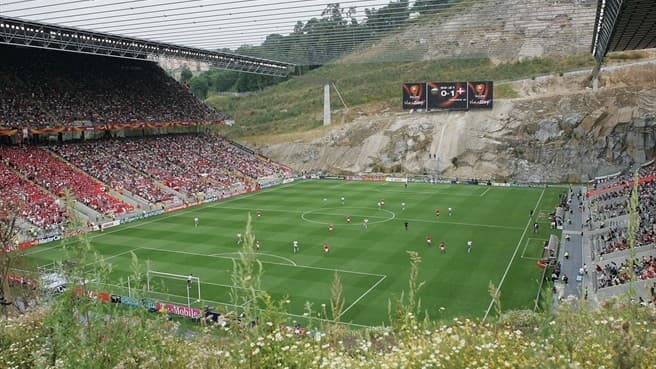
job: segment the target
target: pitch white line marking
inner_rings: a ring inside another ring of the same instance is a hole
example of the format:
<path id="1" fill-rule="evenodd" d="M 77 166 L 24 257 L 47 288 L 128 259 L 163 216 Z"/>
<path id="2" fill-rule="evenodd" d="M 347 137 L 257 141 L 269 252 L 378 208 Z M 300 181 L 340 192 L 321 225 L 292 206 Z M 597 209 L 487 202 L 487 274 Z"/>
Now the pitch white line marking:
<path id="1" fill-rule="evenodd" d="M 276 258 L 287 261 L 290 265 L 297 266 L 296 262 L 288 258 L 280 256 L 273 254 L 258 252 L 255 254 L 260 255 L 269 256 L 275 258 Z M 218 256 L 234 255 L 238 255 L 240 253 L 236 252 L 228 252 L 226 253 L 221 253 L 209 255 L 213 257 Z M 231 259 L 235 259 L 237 258 L 233 258 Z"/>
<path id="2" fill-rule="evenodd" d="M 500 291 L 504 282 L 508 272 L 517 254 L 522 241 L 524 238 L 531 222 L 531 219 L 529 219 L 517 244 L 513 254 L 503 274 L 501 279 L 496 287 L 498 292 Z M 494 301 L 497 296 L 494 296 L 491 301 L 487 309 L 483 318 L 483 321 L 485 321 L 491 310 L 494 303 Z M 535 206 L 534 209 L 538 208 L 545 191 L 545 189 L 543 189 Z"/>
<path id="3" fill-rule="evenodd" d="M 384 280 L 385 280 L 387 276 L 383 275 L 381 279 L 380 279 L 371 287 L 358 298 L 350 305 L 344 310 L 342 311 L 338 317 L 339 318 L 340 318 L 354 306 L 370 292 L 376 287 Z"/>
<path id="4" fill-rule="evenodd" d="M 483 193 L 478 196 L 483 197 L 489 190 L 490 192 L 491 187 L 488 187 Z"/>
<path id="5" fill-rule="evenodd" d="M 381 277 L 385 275 L 382 274 L 370 273 L 364 272 L 343 270 L 339 269 L 317 267 L 313 266 L 299 265 L 293 265 L 274 262 L 266 261 L 260 261 L 264 264 L 278 265 L 290 267 L 310 269 L 323 270 L 340 272 L 350 274 L 355 274 L 373 276 Z M 143 247 L 139 249 L 146 250 L 150 250 L 169 253 L 174 253 L 190 255 L 206 257 L 211 257 L 225 259 L 235 260 L 237 258 L 225 256 L 214 256 L 210 255 L 183 251 L 159 249 L 155 248 Z"/>

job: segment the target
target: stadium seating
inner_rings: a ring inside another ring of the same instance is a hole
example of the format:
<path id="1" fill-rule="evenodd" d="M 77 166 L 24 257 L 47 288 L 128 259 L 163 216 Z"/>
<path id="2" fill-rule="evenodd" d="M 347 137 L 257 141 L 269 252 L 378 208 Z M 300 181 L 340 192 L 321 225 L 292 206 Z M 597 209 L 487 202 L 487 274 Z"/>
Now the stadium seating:
<path id="1" fill-rule="evenodd" d="M 164 204 L 170 201 L 193 200 L 196 195 L 219 196 L 228 191 L 253 186 L 258 178 L 284 175 L 288 169 L 235 146 L 224 138 L 192 134 L 188 135 L 154 136 L 143 138 L 113 139 L 79 143 L 53 144 L 43 147 L 32 147 L 0 146 L 0 155 L 6 163 L 2 165 L 0 185 L 12 196 L 22 200 L 26 205 L 20 214 L 37 227 L 43 229 L 59 224 L 63 219 L 62 210 L 58 205 L 57 196 L 62 196 L 65 188 L 69 189 L 81 202 L 104 215 L 127 212 L 133 210 L 132 206 L 111 196 L 107 190 L 112 189 L 130 198 L 153 205 Z M 177 191 L 181 198 L 177 198 L 175 192 L 165 190 L 164 185 Z M 67 163 L 55 156 L 60 155 Z M 20 178 L 16 173 L 20 173 L 25 179 Z"/>
<path id="2" fill-rule="evenodd" d="M 37 228 L 49 231 L 55 230 L 64 220 L 64 211 L 59 205 L 59 201 L 32 183 L 18 176 L 13 169 L 7 166 L 4 162 L 0 164 L 0 187 L 4 201 L 9 201 L 14 204 L 17 204 L 17 212 L 19 216 L 25 219 Z"/>
<path id="3" fill-rule="evenodd" d="M 629 249 L 628 224 L 627 217 L 631 193 L 633 189 L 633 175 L 629 174 L 612 179 L 606 179 L 596 185 L 595 190 L 588 193 L 588 197 L 591 215 L 588 220 L 592 233 L 591 237 L 594 254 L 601 256 L 600 261 L 596 266 L 597 288 L 603 288 L 622 284 L 630 279 L 630 269 L 634 271 L 637 279 L 650 279 L 656 277 L 656 263 L 654 256 L 653 248 L 656 243 L 656 230 L 654 224 L 656 217 L 656 165 L 652 163 L 639 169 L 638 192 L 639 201 L 638 208 L 639 222 L 635 236 L 635 243 L 636 251 L 643 253 L 642 257 L 630 260 L 623 251 Z"/>
<path id="4" fill-rule="evenodd" d="M 144 122 L 215 122 L 223 119 L 223 115 L 194 98 L 186 89 L 166 74 L 155 63 L 48 51 L 12 48 L 2 48 L 3 61 L 0 65 L 0 127 L 13 128 L 34 128 L 72 126 L 82 123 L 88 125 Z"/>
<path id="5" fill-rule="evenodd" d="M 153 179 L 134 169 L 116 156 L 107 152 L 107 148 L 113 144 L 109 141 L 102 141 L 100 142 L 73 144 L 51 146 L 50 149 L 60 155 L 79 168 L 83 168 L 88 173 L 102 182 L 110 186 L 111 188 L 120 192 L 125 189 L 149 203 L 157 203 L 171 201 L 174 196 L 165 192 L 156 185 Z"/>
<path id="6" fill-rule="evenodd" d="M 68 188 L 79 201 L 103 214 L 121 213 L 131 210 L 131 206 L 109 195 L 104 186 L 87 175 L 71 167 L 44 149 L 32 147 L 21 148 L 12 146 L 1 146 L 0 155 L 12 166 L 31 181 L 33 181 L 57 196 L 63 196 L 64 189 Z"/>

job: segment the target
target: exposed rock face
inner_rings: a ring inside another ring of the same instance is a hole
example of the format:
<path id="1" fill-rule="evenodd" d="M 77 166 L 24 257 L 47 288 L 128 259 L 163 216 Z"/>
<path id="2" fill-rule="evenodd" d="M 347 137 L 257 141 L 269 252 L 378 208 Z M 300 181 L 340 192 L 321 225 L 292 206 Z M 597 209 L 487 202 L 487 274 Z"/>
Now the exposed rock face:
<path id="1" fill-rule="evenodd" d="M 444 58 L 485 56 L 495 61 L 504 61 L 552 55 L 569 55 L 589 52 L 594 26 L 596 7 L 596 0 L 500 0 L 496 1 L 465 2 L 454 11 L 455 16 L 428 18 L 421 22 L 415 22 L 398 33 L 384 38 L 371 47 L 343 58 L 344 62 L 365 59 L 390 59 L 389 50 L 399 50 L 397 58 L 407 59 L 408 55 L 425 60 Z"/>
<path id="2" fill-rule="evenodd" d="M 472 178 L 510 178 L 520 181 L 583 181 L 599 175 L 607 174 L 653 158 L 656 153 L 656 85 L 648 82 L 656 79 L 656 69 L 652 64 L 620 72 L 602 74 L 604 88 L 594 91 L 583 87 L 587 82 L 585 74 L 532 81 L 515 81 L 514 88 L 529 97 L 507 100 L 497 100 L 493 110 L 412 114 L 405 112 L 391 112 L 359 118 L 352 123 L 333 127 L 323 137 L 278 144 L 248 142 L 264 154 L 300 170 L 350 173 L 383 172 L 440 174 L 447 177 Z"/>

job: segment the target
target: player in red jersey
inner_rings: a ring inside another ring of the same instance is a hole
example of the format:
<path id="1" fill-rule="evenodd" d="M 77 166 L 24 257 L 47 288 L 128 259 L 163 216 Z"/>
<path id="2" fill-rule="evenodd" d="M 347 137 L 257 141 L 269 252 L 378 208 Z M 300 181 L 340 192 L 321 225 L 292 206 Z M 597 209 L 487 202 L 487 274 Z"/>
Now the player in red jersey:
<path id="1" fill-rule="evenodd" d="M 334 226 L 333 224 L 329 224 L 329 228 L 328 226 L 330 232 L 332 232 L 334 230 Z"/>
<path id="2" fill-rule="evenodd" d="M 444 242 L 441 242 L 439 246 L 440 250 L 440 253 L 446 253 L 446 246 Z"/>
<path id="3" fill-rule="evenodd" d="M 438 208 L 436 208 L 435 213 L 436 217 L 439 218 L 440 214 L 440 209 Z"/>
<path id="4" fill-rule="evenodd" d="M 346 218 L 346 223 L 349 224 L 350 224 L 351 220 L 351 216 L 349 215 L 347 215 Z"/>
<path id="5" fill-rule="evenodd" d="M 330 248 L 328 243 L 324 243 L 323 247 L 324 253 L 324 255 L 327 255 L 329 252 L 329 248 Z"/>
<path id="6" fill-rule="evenodd" d="M 256 215 L 259 219 L 262 215 L 262 212 L 263 211 L 259 210 L 256 212 Z"/>
<path id="7" fill-rule="evenodd" d="M 432 245 L 432 239 L 430 235 L 427 235 L 426 238 L 426 246 L 429 247 Z"/>

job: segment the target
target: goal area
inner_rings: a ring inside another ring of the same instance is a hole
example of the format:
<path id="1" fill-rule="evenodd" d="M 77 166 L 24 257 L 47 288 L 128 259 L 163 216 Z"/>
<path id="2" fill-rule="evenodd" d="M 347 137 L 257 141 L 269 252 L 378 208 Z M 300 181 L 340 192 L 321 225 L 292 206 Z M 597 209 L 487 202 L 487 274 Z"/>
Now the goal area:
<path id="1" fill-rule="evenodd" d="M 147 291 L 151 294 L 164 294 L 175 300 L 170 302 L 184 303 L 188 306 L 201 301 L 201 281 L 199 277 L 191 275 L 183 275 L 179 274 L 148 270 L 147 273 Z"/>

